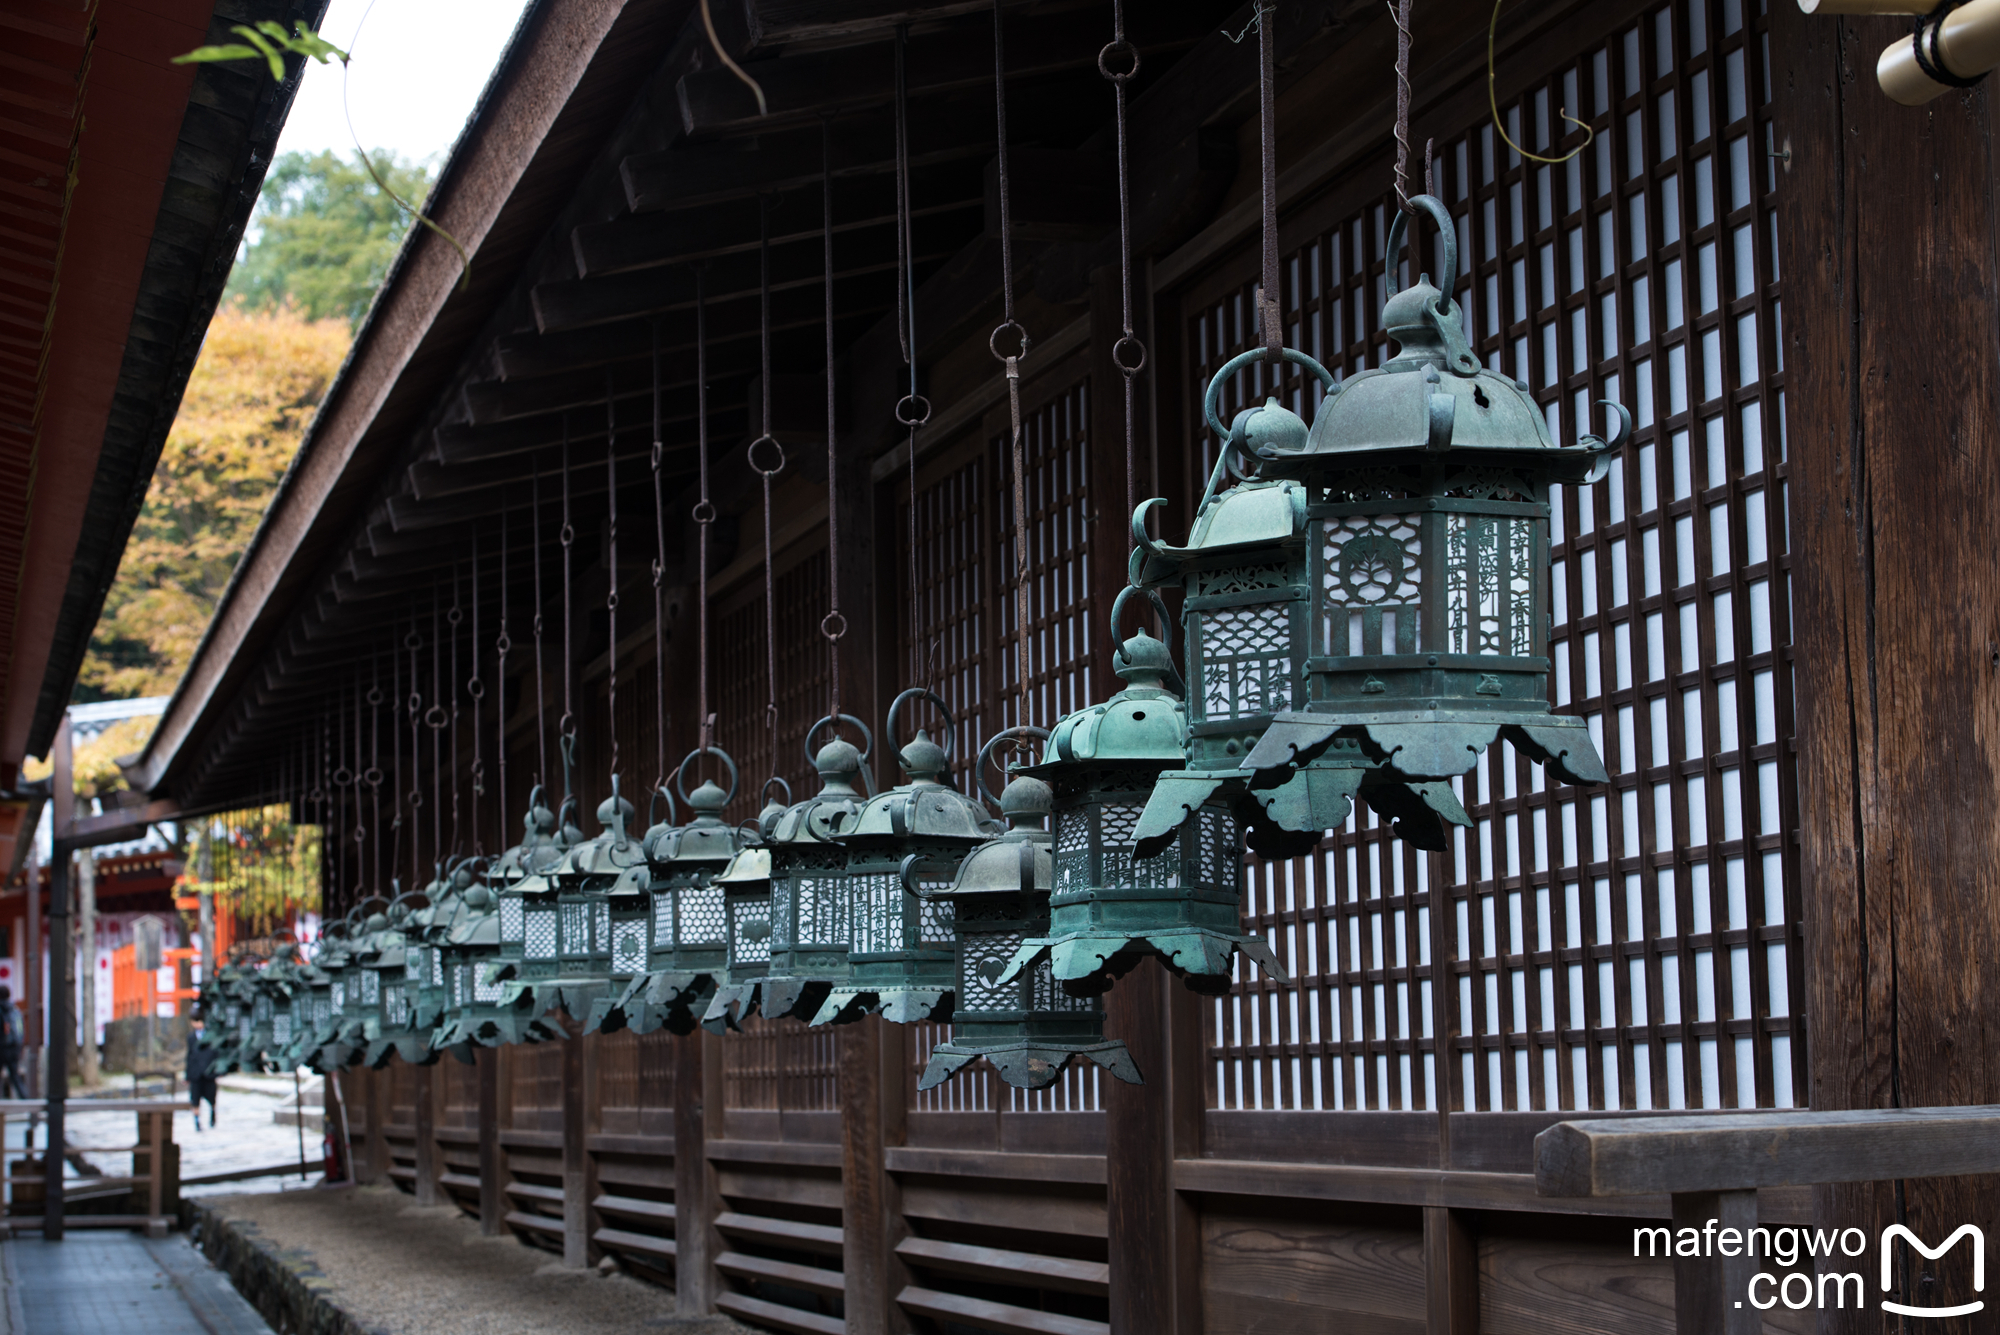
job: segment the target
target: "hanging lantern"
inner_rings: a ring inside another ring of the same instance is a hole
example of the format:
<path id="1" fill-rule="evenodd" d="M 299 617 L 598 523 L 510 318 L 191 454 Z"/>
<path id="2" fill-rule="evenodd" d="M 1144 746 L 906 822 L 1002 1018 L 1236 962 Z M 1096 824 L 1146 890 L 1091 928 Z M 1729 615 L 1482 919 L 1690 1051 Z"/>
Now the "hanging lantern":
<path id="1" fill-rule="evenodd" d="M 1249 812 L 1253 845 L 1296 850 L 1343 821 L 1358 796 L 1417 847 L 1445 848 L 1444 822 L 1470 824 L 1449 785 L 1501 736 L 1566 783 L 1602 783 L 1608 778 L 1581 719 L 1552 715 L 1548 702 L 1549 485 L 1594 482 L 1630 432 L 1629 413 L 1612 403 L 1621 425 L 1610 441 L 1586 433 L 1574 447 L 1558 447 L 1525 384 L 1484 368 L 1467 344 L 1458 307 L 1425 278 L 1399 292 L 1392 276 L 1407 217 L 1399 213 L 1389 235 L 1391 263 L 1382 324 L 1401 349 L 1388 363 L 1336 385 L 1311 359 L 1286 349 L 1285 358 L 1309 366 L 1329 387 L 1312 430 L 1274 401 L 1244 414 L 1224 433 L 1214 411 L 1223 380 L 1263 354 L 1245 353 L 1225 365 L 1210 384 L 1205 405 L 1210 425 L 1229 438 L 1187 548 L 1167 548 L 1141 538 L 1133 567 L 1140 583 L 1184 587 L 1192 687 L 1189 767 L 1157 788 L 1140 831 L 1141 848 L 1169 836 L 1193 807 L 1227 793 Z M 1443 203 L 1425 195 L 1412 200 L 1438 221 L 1446 271 L 1457 272 L 1453 223 Z M 1242 485 L 1215 497 L 1222 465 L 1241 457 L 1252 472 Z"/>
<path id="2" fill-rule="evenodd" d="M 673 781 L 693 815 L 687 826 L 658 825 L 647 835 L 651 936 L 644 974 L 632 979 L 618 1004 L 625 1024 L 643 1034 L 664 1026 L 674 1033 L 691 1032 L 729 961 L 724 890 L 713 882 L 756 836 L 722 821 L 721 814 L 733 799 L 737 788 L 737 769 L 728 754 L 711 747 L 692 751 L 676 770 Z M 688 765 L 703 754 L 714 754 L 726 767 L 730 781 L 727 791 L 706 780 L 690 795 L 683 782 Z"/>
<path id="3" fill-rule="evenodd" d="M 982 791 L 1007 820 L 1007 832 L 967 853 L 948 887 L 931 889 L 906 874 L 903 886 L 914 899 L 948 905 L 952 913 L 956 996 L 949 1039 L 934 1047 L 918 1088 L 928 1091 L 979 1057 L 987 1058 L 1007 1085 L 1040 1089 L 1053 1083 L 1073 1059 L 1084 1058 L 1130 1084 L 1144 1083 L 1123 1042 L 1104 1038 L 1104 1011 L 1096 996 L 1073 996 L 1057 985 L 1046 959 L 1007 977 L 1010 965 L 1028 939 L 1048 936 L 1054 873 L 1050 834 L 1043 826 L 1052 806 L 1049 784 L 1017 772 L 996 801 L 984 781 L 984 767 L 996 746 L 1011 737 L 1048 737 L 1043 729 L 1017 726 L 994 736 L 982 751 L 977 775 Z M 912 854 L 905 867 L 917 871 L 918 855 Z"/>
<path id="4" fill-rule="evenodd" d="M 716 990 L 702 1023 L 715 1027 L 734 1023 L 756 1006 L 765 1016 L 812 1019 L 835 985 L 847 976 L 851 916 L 846 871 L 848 854 L 836 831 L 856 814 L 867 797 L 865 764 L 872 752 L 873 736 L 859 720 L 844 715 L 819 719 L 805 735 L 807 755 L 821 726 L 846 720 L 863 733 L 866 749 L 858 750 L 837 735 L 812 758 L 823 785 L 820 793 L 791 806 L 771 822 L 768 838 L 769 913 L 759 918 L 754 891 L 732 904 L 725 886 L 725 905 L 730 911 L 730 981 Z M 753 867 L 745 865 L 743 881 L 724 876 L 717 880 L 754 886 Z M 769 961 L 762 975 L 749 974 L 760 954 Z M 738 980 L 739 959 L 746 975 Z"/>
<path id="5" fill-rule="evenodd" d="M 440 946 L 448 991 L 448 1005 L 433 1045 L 465 1058 L 471 1045 L 490 1047 L 522 1042 L 538 1042 L 560 1037 L 559 1031 L 527 1015 L 524 1005 L 507 1002 L 505 986 L 493 976 L 501 951 L 501 898 L 493 885 L 475 880 L 461 893 L 462 912 L 453 919 Z M 520 880 L 521 845 L 504 853 L 490 879 Z"/>
<path id="6" fill-rule="evenodd" d="M 306 1063 L 322 1073 L 343 1069 L 353 1061 L 358 1048 L 349 1032 L 350 1021 L 346 1003 L 350 981 L 355 978 L 357 911 L 350 911 L 348 917 L 329 925 L 323 932 L 313 964 L 325 979 L 324 996 L 315 995 L 315 1023 Z M 323 1002 L 325 1009 L 323 1018 L 319 1009 Z"/>
<path id="7" fill-rule="evenodd" d="M 1188 742 L 1187 706 L 1175 689 L 1180 683 L 1168 645 L 1142 632 L 1125 641 L 1113 658 L 1113 670 L 1128 685 L 1110 699 L 1071 714 L 1055 727 L 1040 765 L 1021 771 L 1052 785 L 1054 882 L 1047 932 L 1027 939 L 999 982 L 1008 984 L 1045 965 L 1057 982 L 1076 996 L 1101 992 L 1145 957 L 1155 955 L 1199 992 L 1218 995 L 1229 988 L 1233 954 L 1241 950 L 1271 977 L 1288 981 L 1264 939 L 1241 930 L 1242 852 L 1238 818 L 1226 802 L 1208 798 L 1153 852 L 1142 855 L 1135 845 L 1149 791 L 1180 769 Z M 1111 629 L 1115 640 L 1128 599 L 1138 590 L 1127 587 L 1113 603 Z M 1165 605 L 1156 593 L 1148 595 L 1162 626 L 1167 624 Z"/>
<path id="8" fill-rule="evenodd" d="M 605 892 L 608 909 L 608 961 L 609 987 L 595 999 L 583 1021 L 583 1033 L 616 1032 L 629 1026 L 624 1003 L 635 987 L 642 988 L 650 960 L 654 901 L 650 892 L 653 880 L 652 851 L 655 840 L 674 833 L 672 793 L 667 793 L 669 812 L 666 822 L 650 821 L 647 833 L 637 841 L 637 858 L 621 862 L 618 877 Z M 657 790 L 653 800 L 656 808 L 660 794 Z"/>
<path id="9" fill-rule="evenodd" d="M 503 985 L 499 1004 L 511 1010 L 519 1009 L 524 1021 L 538 1018 L 546 1008 L 536 1004 L 536 989 L 554 978 L 558 971 L 556 886 L 551 876 L 570 846 L 568 835 L 575 828 L 546 806 L 541 785 L 534 786 L 523 822 L 523 841 L 501 858 L 494 875 L 498 897 L 499 950 L 497 961 L 489 967 L 487 981 Z"/>
<path id="10" fill-rule="evenodd" d="M 379 1033 L 381 1013 L 380 973 L 369 967 L 381 950 L 382 935 L 388 928 L 387 909 L 389 901 L 378 895 L 363 901 L 353 912 L 356 923 L 348 942 L 347 961 L 335 981 L 335 1003 L 343 1018 L 328 1051 L 339 1054 L 341 1067 L 352 1066 L 364 1062 L 372 1030 Z"/>
<path id="11" fill-rule="evenodd" d="M 915 687 L 897 695 L 885 719 L 885 737 L 896 747 L 896 720 L 906 700 L 927 699 L 946 717 L 942 747 L 920 728 L 908 745 L 897 747 L 898 761 L 909 782 L 869 798 L 853 816 L 840 822 L 835 833 L 847 852 L 844 881 L 849 907 L 848 968 L 813 1015 L 812 1024 L 847 1023 L 874 1011 L 897 1023 L 950 1019 L 955 976 L 950 900 L 904 893 L 905 883 L 942 891 L 971 849 L 996 837 L 1002 829 L 978 802 L 940 781 L 948 772 L 956 722 L 944 701 L 933 692 Z"/>
<path id="12" fill-rule="evenodd" d="M 428 904 L 420 891 L 410 891 L 392 901 L 385 913 L 386 925 L 378 934 L 379 951 L 363 965 L 365 976 L 373 974 L 380 997 L 380 1011 L 369 1027 L 369 1045 L 363 1061 L 373 1069 L 383 1069 L 393 1055 L 412 1065 L 433 1065 L 438 1055 L 430 1049 L 430 1030 L 417 1028 L 415 1008 L 418 978 L 411 974 L 410 934 L 416 930 L 410 916 Z"/>
<path id="13" fill-rule="evenodd" d="M 596 814 L 604 829 L 597 837 L 572 845 L 553 874 L 558 914 L 558 972 L 553 979 L 536 987 L 531 1013 L 539 1017 L 558 1005 L 574 1020 L 583 1021 L 599 1001 L 614 997 L 610 891 L 629 871 L 645 869 L 645 856 L 641 841 L 628 832 L 636 810 L 618 791 L 618 777 L 612 776 L 612 794 L 601 803 Z M 644 962 L 643 920 L 639 921 L 636 939 L 628 935 L 628 962 L 634 975 Z M 643 899 L 643 883 L 627 878 L 630 899 Z"/>
<path id="14" fill-rule="evenodd" d="M 725 964 L 720 972 L 712 975 L 708 1006 L 698 1023 L 718 1035 L 737 1026 L 739 1020 L 753 1011 L 759 1001 L 761 982 L 768 971 L 771 953 L 772 854 L 768 844 L 778 821 L 790 808 L 769 801 L 758 822 L 758 842 L 742 848 L 709 885 L 720 897 L 725 943 Z M 676 1014 L 668 1023 L 679 1022 Z"/>

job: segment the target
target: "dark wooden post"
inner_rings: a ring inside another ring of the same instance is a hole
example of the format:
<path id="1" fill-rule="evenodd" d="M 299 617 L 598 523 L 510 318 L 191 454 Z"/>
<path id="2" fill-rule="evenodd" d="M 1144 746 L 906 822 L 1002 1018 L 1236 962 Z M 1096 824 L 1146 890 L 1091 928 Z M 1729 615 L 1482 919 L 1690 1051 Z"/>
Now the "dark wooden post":
<path id="1" fill-rule="evenodd" d="M 503 1048 L 479 1048 L 476 1052 L 478 1083 L 478 1110 L 477 1117 L 480 1232 L 485 1236 L 496 1236 L 505 1231 L 499 1140 L 499 1086 Z"/>
<path id="2" fill-rule="evenodd" d="M 1171 1074 L 1168 1059 L 1166 987 L 1179 985 L 1154 960 L 1146 960 L 1106 995 L 1107 1034 L 1124 1041 L 1147 1084 L 1138 1086 L 1106 1078 L 1107 1187 L 1110 1324 L 1114 1331 L 1175 1332 L 1177 1299 L 1175 1204 L 1172 1177 Z"/>
<path id="3" fill-rule="evenodd" d="M 413 1114 L 414 1132 L 413 1193 L 417 1206 L 433 1206 L 438 1203 L 437 1162 L 435 1131 L 436 1088 L 441 1071 L 439 1065 L 418 1068 Z"/>
<path id="4" fill-rule="evenodd" d="M 562 1071 L 562 1138 L 564 1267 L 582 1269 L 589 1265 L 588 1210 L 588 1170 L 584 1039 L 566 1016 L 557 1016 L 565 1031 Z"/>
<path id="5" fill-rule="evenodd" d="M 385 1131 L 388 1101 L 388 1082 L 381 1071 L 370 1069 L 363 1072 L 366 1109 L 366 1171 L 360 1180 L 370 1183 L 386 1181 L 390 1163 Z"/>
<path id="6" fill-rule="evenodd" d="M 1907 20 L 1810 17 L 1783 3 L 1771 6 L 1775 147 L 1791 155 L 1779 163 L 1779 241 L 1786 283 L 1782 354 L 1789 425 L 1802 896 L 1810 1067 L 1799 1101 L 1824 1110 L 2000 1103 L 2000 1065 L 1990 1058 L 2000 1027 L 1990 961 L 2000 954 L 2000 823 L 1993 820 L 2000 733 L 1983 724 L 2000 702 L 2000 579 L 1990 538 L 2000 520 L 1994 405 L 2000 398 L 1994 234 L 1995 130 L 1991 92 L 1951 93 L 1914 110 L 1890 103 L 1874 79 L 1879 52 L 1910 34 Z M 1815 1222 L 1867 1230 L 1900 1220 L 1930 1242 L 2000 1212 L 2000 1183 L 1989 1177 L 1819 1188 Z M 1921 1267 L 1938 1294 L 1971 1293 L 1967 1248 Z M 1821 1331 L 1878 1330 L 1880 1317 L 1821 1312 Z"/>
<path id="7" fill-rule="evenodd" d="M 900 1225 L 900 1212 L 886 1163 L 891 1101 L 899 1106 L 894 1121 L 900 1126 L 903 1085 L 899 1061 L 893 1055 L 902 1051 L 903 1030 L 885 1034 L 886 1022 L 876 1015 L 840 1029 L 839 1058 L 843 1146 L 842 1172 L 844 1304 L 846 1329 L 853 1335 L 908 1331 L 908 1324 L 895 1301 L 895 1246 Z"/>
<path id="8" fill-rule="evenodd" d="M 56 734 L 53 750 L 49 931 L 50 935 L 45 1040 L 47 1123 L 44 1160 L 44 1240 L 59 1241 L 63 1238 L 65 1109 L 68 1087 L 68 1063 L 74 1025 L 71 1013 L 72 953 L 68 929 L 69 866 L 70 850 L 64 839 L 73 820 L 74 807 L 71 732 L 66 714 Z"/>
<path id="9" fill-rule="evenodd" d="M 1427 1286 L 1426 1303 L 1426 1335 L 1478 1335 L 1479 1301 L 1477 1247 L 1465 1212 L 1443 1207 L 1424 1207 L 1424 1223 Z"/>
<path id="10" fill-rule="evenodd" d="M 715 1212 L 712 1176 L 706 1152 L 710 1103 L 720 1110 L 720 1090 L 709 1091 L 706 1056 L 711 1047 L 719 1057 L 721 1039 L 701 1029 L 674 1037 L 675 1277 L 677 1315 L 686 1318 L 706 1316 L 714 1309 L 715 1288 L 711 1234 Z"/>

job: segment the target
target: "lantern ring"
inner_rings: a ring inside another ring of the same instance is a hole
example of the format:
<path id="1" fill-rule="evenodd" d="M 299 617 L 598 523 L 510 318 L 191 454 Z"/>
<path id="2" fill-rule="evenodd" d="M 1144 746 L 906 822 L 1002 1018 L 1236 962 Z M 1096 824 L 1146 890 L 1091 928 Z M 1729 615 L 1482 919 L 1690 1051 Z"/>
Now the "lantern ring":
<path id="1" fill-rule="evenodd" d="M 1457 240 L 1455 226 L 1448 207 L 1434 196 L 1421 195 L 1410 198 L 1411 211 L 1421 207 L 1438 227 L 1443 247 L 1443 264 L 1439 278 L 1440 296 L 1436 309 L 1441 315 L 1447 311 L 1451 303 L 1450 293 L 1458 274 Z M 1388 297 L 1394 297 L 1400 289 L 1395 276 L 1397 266 L 1396 258 L 1401 248 L 1411 213 L 1397 210 L 1387 237 L 1385 281 Z"/>
<path id="2" fill-rule="evenodd" d="M 1144 344 L 1134 335 L 1126 333 L 1115 342 L 1111 350 L 1111 358 L 1118 371 L 1128 379 L 1135 377 L 1144 369 L 1147 361 L 1147 351 Z M 1128 365 L 1128 357 L 1135 358 Z"/>
<path id="3" fill-rule="evenodd" d="M 780 776 L 774 775 L 765 781 L 760 790 L 759 795 L 769 801 L 771 789 L 774 784 L 783 790 L 784 800 L 784 805 L 788 807 L 792 805 L 794 801 L 792 791 L 788 782 Z"/>
<path id="4" fill-rule="evenodd" d="M 404 647 L 413 651 L 421 648 L 422 640 L 418 633 L 413 630 L 404 637 Z"/>
<path id="5" fill-rule="evenodd" d="M 980 792 L 987 802 L 997 809 L 1001 806 L 1000 799 L 993 793 L 985 778 L 985 767 L 989 762 L 996 747 L 1004 741 L 1025 738 L 1032 738 L 1045 742 L 1050 736 L 1049 730 L 1032 725 L 1017 725 L 995 733 L 980 750 L 975 770 L 976 779 Z"/>
<path id="6" fill-rule="evenodd" d="M 1266 349 L 1256 348 L 1239 354 L 1229 360 L 1212 377 L 1204 397 L 1204 419 L 1220 440 L 1228 441 L 1232 432 L 1218 417 L 1218 405 L 1221 388 L 1225 380 L 1244 367 L 1265 359 Z M 1281 360 L 1298 365 L 1315 375 L 1330 393 L 1337 383 L 1331 373 L 1310 355 L 1291 348 L 1281 348 L 1280 353 Z"/>
<path id="7" fill-rule="evenodd" d="M 714 522 L 717 517 L 717 511 L 712 502 L 705 498 L 697 503 L 692 509 L 691 516 L 694 522 L 705 525 Z"/>
<path id="8" fill-rule="evenodd" d="M 1135 45 L 1128 40 L 1120 38 L 1108 44 L 1099 52 L 1097 66 L 1102 77 L 1114 83 L 1122 84 L 1137 76 L 1141 66 L 1140 54 Z M 1108 66 L 1112 60 L 1129 58 L 1130 68 L 1121 72 L 1115 72 Z"/>
<path id="9" fill-rule="evenodd" d="M 687 754 L 675 771 L 673 781 L 675 792 L 682 803 L 693 807 L 684 782 L 687 766 L 703 755 L 712 755 L 721 760 L 729 775 L 729 785 L 725 802 L 733 801 L 738 788 L 738 770 L 732 758 L 719 747 L 708 745 L 698 747 Z"/>
<path id="10" fill-rule="evenodd" d="M 894 411 L 895 420 L 905 427 L 913 430 L 927 423 L 932 415 L 932 407 L 927 397 L 916 394 L 908 394 L 898 401 Z"/>
<path id="11" fill-rule="evenodd" d="M 354 781 L 354 773 L 343 764 L 331 775 L 331 782 L 337 787 L 345 788 L 352 785 Z"/>
<path id="12" fill-rule="evenodd" d="M 467 691 L 470 697 L 476 701 L 482 701 L 485 696 L 485 687 L 483 681 L 476 676 L 468 680 Z"/>
<path id="13" fill-rule="evenodd" d="M 860 758 L 864 765 L 873 755 L 873 736 L 866 724 L 854 716 L 846 714 L 824 716 L 810 727 L 805 735 L 803 748 L 805 756 L 809 764 L 815 761 L 813 746 L 814 738 L 822 726 L 830 723 L 837 724 L 843 722 L 851 724 L 860 731 L 865 739 Z"/>
<path id="14" fill-rule="evenodd" d="M 1167 644 L 1171 655 L 1174 647 L 1172 637 L 1174 626 L 1163 598 L 1157 590 L 1140 588 L 1129 585 L 1120 590 L 1114 600 L 1109 623 L 1114 643 L 1120 643 L 1123 612 L 1129 598 L 1136 595 L 1146 598 L 1152 604 L 1161 632 L 1160 639 Z"/>
<path id="15" fill-rule="evenodd" d="M 823 637 L 831 641 L 837 641 L 846 635 L 848 628 L 848 623 L 844 615 L 837 611 L 831 611 L 822 618 L 819 628 Z"/>
<path id="16" fill-rule="evenodd" d="M 663 778 L 655 786 L 649 799 L 648 820 L 649 827 L 658 825 L 657 812 L 659 800 L 663 795 L 666 799 L 668 806 L 667 825 L 677 824 L 677 806 L 667 779 Z"/>
<path id="17" fill-rule="evenodd" d="M 997 359 L 1004 362 L 1024 359 L 1029 349 L 1031 340 L 1024 327 L 1014 320 L 1008 319 L 995 328 L 989 338 L 989 349 Z M 1018 339 L 1018 350 L 1010 354 L 1000 351 L 999 341 L 1010 329 Z"/>
<path id="18" fill-rule="evenodd" d="M 766 433 L 753 440 L 746 448 L 746 460 L 753 471 L 766 478 L 774 476 L 785 467 L 786 459 L 783 447 L 772 435 Z M 776 462 L 767 468 L 758 462 L 757 449 L 767 443 L 776 453 Z"/>
<path id="19" fill-rule="evenodd" d="M 435 731 L 444 728 L 448 723 L 450 719 L 449 713 L 439 704 L 433 704 L 423 713 L 422 722 Z"/>
<path id="20" fill-rule="evenodd" d="M 365 698 L 370 705 L 378 707 L 383 703 L 385 696 L 378 686 L 371 688 Z"/>
<path id="21" fill-rule="evenodd" d="M 463 618 L 462 610 L 455 606 L 448 610 L 446 617 L 447 623 L 454 627 L 462 624 Z"/>
<path id="22" fill-rule="evenodd" d="M 371 789 L 380 787 L 384 777 L 383 771 L 378 767 L 372 766 L 362 774 L 362 781 Z"/>
<path id="23" fill-rule="evenodd" d="M 956 719 L 947 703 L 938 695 L 927 688 L 913 687 L 905 690 L 895 697 L 885 717 L 885 739 L 891 752 L 900 755 L 902 743 L 897 731 L 896 720 L 905 702 L 913 697 L 929 700 L 944 716 L 947 724 L 943 734 L 942 748 L 949 759 L 955 749 L 955 735 Z"/>

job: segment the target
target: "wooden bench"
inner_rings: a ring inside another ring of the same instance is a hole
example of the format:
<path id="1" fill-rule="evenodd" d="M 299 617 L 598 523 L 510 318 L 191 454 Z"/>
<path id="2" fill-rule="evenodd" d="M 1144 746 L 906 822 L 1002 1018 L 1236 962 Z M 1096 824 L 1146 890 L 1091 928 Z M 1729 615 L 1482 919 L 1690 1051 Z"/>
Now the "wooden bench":
<path id="1" fill-rule="evenodd" d="M 1710 1219 L 1744 1234 L 1757 1223 L 1757 1188 L 1980 1175 L 2000 1172 L 2000 1105 L 1879 1111 L 1724 1113 L 1562 1122 L 1546 1129 L 1535 1138 L 1536 1191 L 1549 1197 L 1598 1197 L 1663 1194 L 1671 1198 L 1672 1227 L 1702 1230 Z M 1760 1335 L 1763 1313 L 1742 1300 L 1760 1266 L 1747 1254 L 1675 1258 L 1675 1310 L 1678 1335 Z"/>

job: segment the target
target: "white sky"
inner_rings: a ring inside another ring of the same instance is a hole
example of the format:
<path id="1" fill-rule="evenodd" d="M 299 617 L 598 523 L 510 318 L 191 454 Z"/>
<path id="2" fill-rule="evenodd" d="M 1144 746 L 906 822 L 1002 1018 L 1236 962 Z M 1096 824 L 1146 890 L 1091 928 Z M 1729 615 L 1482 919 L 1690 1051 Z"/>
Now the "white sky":
<path id="1" fill-rule="evenodd" d="M 347 73 L 347 101 L 355 130 L 368 149 L 389 149 L 406 159 L 442 158 L 459 134 L 516 26 L 525 0 L 374 0 L 371 13 L 370 0 L 332 0 L 321 33 L 354 57 Z M 278 152 L 331 150 L 351 157 L 355 144 L 342 109 L 342 69 L 337 61 L 324 66 L 311 62 L 278 143 Z"/>

